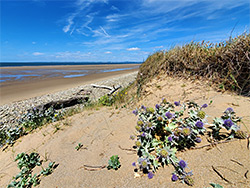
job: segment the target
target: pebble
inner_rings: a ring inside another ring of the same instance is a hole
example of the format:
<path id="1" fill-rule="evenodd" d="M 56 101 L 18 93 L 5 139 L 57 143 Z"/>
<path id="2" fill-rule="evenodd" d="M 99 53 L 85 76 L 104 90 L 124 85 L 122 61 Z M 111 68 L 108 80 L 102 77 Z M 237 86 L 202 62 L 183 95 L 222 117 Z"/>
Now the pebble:
<path id="1" fill-rule="evenodd" d="M 18 120 L 20 119 L 21 115 L 27 112 L 27 110 L 36 106 L 42 105 L 52 101 L 65 100 L 69 99 L 74 96 L 78 96 L 81 95 L 82 91 L 85 91 L 90 93 L 90 100 L 92 101 L 96 101 L 102 96 L 109 93 L 109 90 L 106 89 L 94 88 L 89 84 L 90 85 L 83 85 L 63 91 L 55 93 L 43 95 L 44 96 L 39 96 L 25 100 L 16 102 L 14 102 L 3 105 L 0 106 L 0 129 L 5 129 L 10 127 L 14 127 L 18 125 Z M 100 85 L 113 86 L 113 85 L 117 86 L 120 85 L 123 87 L 127 87 L 127 86 L 135 81 L 138 71 L 131 73 L 116 77 L 115 77 L 94 83 L 92 84 Z"/>

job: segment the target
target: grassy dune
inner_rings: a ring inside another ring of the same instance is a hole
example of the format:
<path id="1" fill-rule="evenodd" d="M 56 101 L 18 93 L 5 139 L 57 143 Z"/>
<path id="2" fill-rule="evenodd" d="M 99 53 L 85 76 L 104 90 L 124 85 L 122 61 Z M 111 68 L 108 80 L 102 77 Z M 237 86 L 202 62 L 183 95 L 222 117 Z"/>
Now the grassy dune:
<path id="1" fill-rule="evenodd" d="M 166 52 L 163 51 L 157 52 L 147 58 L 147 60 L 141 65 L 137 80 L 137 85 L 140 86 L 146 83 L 160 73 L 172 76 L 199 79 L 208 79 L 216 87 L 222 90 L 232 90 L 243 95 L 250 96 L 250 35 L 246 33 L 224 42 L 214 44 L 209 42 L 192 42 L 180 47 L 178 46 Z"/>

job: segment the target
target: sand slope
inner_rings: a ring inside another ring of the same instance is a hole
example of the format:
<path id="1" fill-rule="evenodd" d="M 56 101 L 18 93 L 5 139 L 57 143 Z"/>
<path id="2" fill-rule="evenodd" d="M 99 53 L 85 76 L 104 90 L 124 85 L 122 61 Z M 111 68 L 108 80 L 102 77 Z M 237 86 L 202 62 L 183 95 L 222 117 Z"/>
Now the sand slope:
<path id="1" fill-rule="evenodd" d="M 219 117 L 227 107 L 232 107 L 243 120 L 247 127 L 242 127 L 243 130 L 250 129 L 250 99 L 248 98 L 227 93 L 219 93 L 201 83 L 192 83 L 189 81 L 166 78 L 159 78 L 148 84 L 145 92 L 141 101 L 131 107 L 118 109 L 104 107 L 98 110 L 85 111 L 79 114 L 73 116 L 59 123 L 61 129 L 56 132 L 52 124 L 43 128 L 21 138 L 12 148 L 0 153 L 0 183 L 1 187 L 6 187 L 11 180 L 12 176 L 16 175 L 19 171 L 16 164 L 13 160 L 18 153 L 36 151 L 43 157 L 60 164 L 51 175 L 42 178 L 41 183 L 38 187 L 54 188 L 79 187 L 189 187 L 178 182 L 174 183 L 171 180 L 172 167 L 160 168 L 157 172 L 153 179 L 150 180 L 146 177 L 134 178 L 132 163 L 137 160 L 137 156 L 133 152 L 120 149 L 119 146 L 123 148 L 131 148 L 135 142 L 128 138 L 133 133 L 137 118 L 132 114 L 132 110 L 142 104 L 154 107 L 155 104 L 160 102 L 163 96 L 172 102 L 178 100 L 194 100 L 202 105 L 213 99 L 213 103 L 205 110 L 212 118 L 216 116 Z M 250 172 L 244 177 L 245 172 L 250 171 L 250 150 L 247 149 L 247 140 L 238 140 L 230 143 L 221 144 L 209 149 L 205 148 L 197 150 L 190 150 L 178 153 L 177 156 L 188 162 L 189 169 L 193 170 L 195 183 L 195 187 L 209 187 L 210 182 L 218 183 L 226 187 L 250 187 Z M 119 155 L 122 167 L 118 171 L 104 169 L 97 171 L 87 171 L 80 167 L 84 165 L 103 165 L 107 164 L 108 160 L 113 155 Z M 213 165 L 230 183 L 223 180 L 211 169 Z M 80 142 L 84 145 L 83 149 L 76 151 L 75 146 Z M 207 141 L 203 141 L 198 145 L 204 145 Z M 241 165 L 238 164 L 232 160 L 238 161 Z"/>

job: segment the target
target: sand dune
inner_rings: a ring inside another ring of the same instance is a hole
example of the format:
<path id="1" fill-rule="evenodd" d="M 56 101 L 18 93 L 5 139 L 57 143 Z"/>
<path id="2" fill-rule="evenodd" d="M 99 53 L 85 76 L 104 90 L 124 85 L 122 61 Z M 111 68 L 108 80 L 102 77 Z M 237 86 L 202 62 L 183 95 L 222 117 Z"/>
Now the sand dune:
<path id="1" fill-rule="evenodd" d="M 132 163 L 137 160 L 136 154 L 130 151 L 122 150 L 119 146 L 123 148 L 132 148 L 134 141 L 129 139 L 130 135 L 134 133 L 137 119 L 132 113 L 132 110 L 143 104 L 152 107 L 164 97 L 171 102 L 178 100 L 183 101 L 190 100 L 194 100 L 201 105 L 213 99 L 213 103 L 205 111 L 210 115 L 209 119 L 220 116 L 227 107 L 231 107 L 242 117 L 246 127 L 242 126 L 243 130 L 250 130 L 250 118 L 249 113 L 250 99 L 229 93 L 220 93 L 200 82 L 192 82 L 185 80 L 178 80 L 170 78 L 160 78 L 148 83 L 140 101 L 125 108 L 116 109 L 112 107 L 108 108 L 104 107 L 97 110 L 91 110 L 80 113 L 55 124 L 60 124 L 60 129 L 56 133 L 53 124 L 48 125 L 34 132 L 19 139 L 15 145 L 0 153 L 0 184 L 3 188 L 10 183 L 12 177 L 18 173 L 17 163 L 13 162 L 16 155 L 21 152 L 28 152 L 37 151 L 44 159 L 45 156 L 51 161 L 55 161 L 59 165 L 51 175 L 42 178 L 39 187 L 53 188 L 58 187 L 62 188 L 75 187 L 188 187 L 187 185 L 171 181 L 171 175 L 173 168 L 168 166 L 164 168 L 159 169 L 153 179 L 149 179 L 145 176 L 140 178 L 134 178 Z M 211 182 L 218 183 L 225 187 L 250 187 L 250 179 L 249 175 L 245 178 L 244 174 L 250 170 L 250 152 L 247 148 L 247 140 L 238 140 L 233 142 L 218 145 L 214 147 L 195 150 L 190 150 L 178 153 L 177 156 L 188 162 L 189 169 L 193 171 L 195 184 L 194 187 L 209 187 Z M 96 171 L 88 171 L 81 167 L 84 165 L 106 165 L 109 158 L 113 155 L 119 155 L 121 163 L 121 167 L 118 171 L 104 169 Z M 212 166 L 216 167 L 230 183 L 225 181 L 212 170 Z M 75 147 L 78 143 L 82 143 L 84 147 L 80 150 L 76 151 Z M 207 143 L 205 137 L 199 146 L 203 145 Z M 242 166 L 232 161 L 232 160 L 238 161 Z"/>

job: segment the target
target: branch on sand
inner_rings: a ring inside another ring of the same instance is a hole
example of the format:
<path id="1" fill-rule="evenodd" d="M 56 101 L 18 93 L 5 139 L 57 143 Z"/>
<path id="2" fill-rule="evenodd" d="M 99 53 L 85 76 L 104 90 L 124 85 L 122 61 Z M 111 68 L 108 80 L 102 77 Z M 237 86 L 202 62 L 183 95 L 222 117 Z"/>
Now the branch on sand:
<path id="1" fill-rule="evenodd" d="M 84 165 L 82 166 L 78 169 L 84 168 L 85 170 L 92 171 L 102 170 L 102 169 L 106 168 L 106 165 L 98 166 Z"/>
<path id="2" fill-rule="evenodd" d="M 98 88 L 110 90 L 110 91 L 108 95 L 112 95 L 114 92 L 121 88 L 121 85 L 118 85 L 116 88 L 113 84 L 113 87 L 101 85 L 92 84 L 90 85 L 94 88 Z"/>
<path id="3" fill-rule="evenodd" d="M 228 180 L 216 169 L 215 168 L 213 165 L 212 168 L 216 173 L 218 176 L 221 176 L 219 177 L 228 183 L 232 184 L 233 183 Z"/>
<path id="4" fill-rule="evenodd" d="M 133 149 L 128 148 L 130 149 L 123 148 L 119 145 L 118 147 L 122 150 L 134 152 L 136 153 L 136 151 L 137 150 Z"/>

